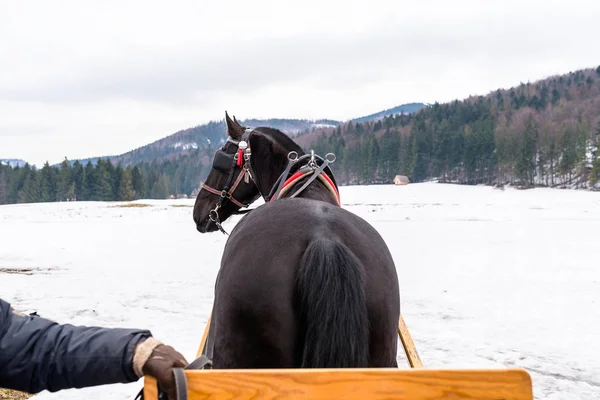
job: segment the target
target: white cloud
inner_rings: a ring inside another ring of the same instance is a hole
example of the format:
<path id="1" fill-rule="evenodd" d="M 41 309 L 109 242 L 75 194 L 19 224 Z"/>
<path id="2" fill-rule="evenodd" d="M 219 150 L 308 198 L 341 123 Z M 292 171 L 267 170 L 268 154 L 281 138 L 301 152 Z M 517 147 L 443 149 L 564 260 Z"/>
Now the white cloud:
<path id="1" fill-rule="evenodd" d="M 193 1 L 156 2 L 144 1 L 101 1 L 5 2 L 0 13 L 0 157 L 21 157 L 36 163 L 60 161 L 65 155 L 72 158 L 121 153 L 195 124 L 222 118 L 225 108 L 240 117 L 352 118 L 407 102 L 447 101 L 553 75 L 599 64 L 594 43 L 600 32 L 598 21 L 600 6 L 596 1 L 435 1 L 403 2 L 393 1 L 347 2 L 304 1 L 293 5 L 279 1 L 228 1 L 208 3 Z"/>

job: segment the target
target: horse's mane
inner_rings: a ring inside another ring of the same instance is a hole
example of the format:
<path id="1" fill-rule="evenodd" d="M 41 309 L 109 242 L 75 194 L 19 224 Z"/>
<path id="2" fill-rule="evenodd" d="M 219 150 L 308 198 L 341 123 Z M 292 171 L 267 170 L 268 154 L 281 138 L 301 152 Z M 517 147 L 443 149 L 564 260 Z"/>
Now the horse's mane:
<path id="1" fill-rule="evenodd" d="M 287 150 L 295 150 L 300 156 L 306 153 L 299 145 L 283 132 L 275 128 L 267 127 L 259 127 L 254 129 L 255 130 L 269 136 Z"/>

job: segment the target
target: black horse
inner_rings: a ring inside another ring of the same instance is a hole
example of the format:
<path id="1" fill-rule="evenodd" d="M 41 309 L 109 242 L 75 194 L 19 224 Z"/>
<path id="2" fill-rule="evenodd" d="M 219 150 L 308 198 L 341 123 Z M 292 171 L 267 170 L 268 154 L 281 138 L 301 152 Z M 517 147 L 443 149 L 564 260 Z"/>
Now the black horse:
<path id="1" fill-rule="evenodd" d="M 222 230 L 220 223 L 242 207 L 262 196 L 266 202 L 243 217 L 231 232 L 226 243 L 215 287 L 215 296 L 207 345 L 207 353 L 215 368 L 320 368 L 397 367 L 397 329 L 400 310 L 397 272 L 387 245 L 375 229 L 363 219 L 341 208 L 335 180 L 326 159 L 305 152 L 285 134 L 272 128 L 246 129 L 226 115 L 228 141 L 215 155 L 212 169 L 196 200 L 193 217 L 199 232 Z"/>

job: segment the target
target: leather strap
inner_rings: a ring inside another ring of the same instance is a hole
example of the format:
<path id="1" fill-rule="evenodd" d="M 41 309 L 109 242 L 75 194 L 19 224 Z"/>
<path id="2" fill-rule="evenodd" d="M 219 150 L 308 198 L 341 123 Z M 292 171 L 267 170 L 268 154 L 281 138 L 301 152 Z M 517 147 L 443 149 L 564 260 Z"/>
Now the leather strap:
<path id="1" fill-rule="evenodd" d="M 183 368 L 174 368 L 173 370 L 175 379 L 177 398 L 176 396 L 176 400 L 188 400 L 187 393 L 187 381 L 185 373 Z M 206 367 L 212 367 L 212 361 L 207 357 L 203 354 L 195 360 L 190 363 L 185 369 L 189 370 L 204 369 L 211 369 Z"/>
<path id="2" fill-rule="evenodd" d="M 185 374 L 183 368 L 174 368 L 173 370 L 175 379 L 176 389 L 176 400 L 187 400 L 187 382 Z"/>

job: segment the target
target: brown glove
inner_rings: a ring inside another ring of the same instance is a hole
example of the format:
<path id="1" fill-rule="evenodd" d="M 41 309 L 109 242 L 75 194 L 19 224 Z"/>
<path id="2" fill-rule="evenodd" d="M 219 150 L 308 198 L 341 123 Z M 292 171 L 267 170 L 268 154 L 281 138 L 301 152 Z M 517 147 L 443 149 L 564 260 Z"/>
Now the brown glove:
<path id="1" fill-rule="evenodd" d="M 178 367 L 182 368 L 186 367 L 188 363 L 184 356 L 177 352 L 173 347 L 163 344 L 152 337 L 137 345 L 134 356 L 134 369 L 138 376 L 145 375 L 154 377 L 163 391 L 167 393 L 169 400 L 176 399 L 176 389 L 173 368 Z"/>

